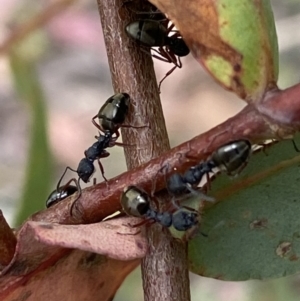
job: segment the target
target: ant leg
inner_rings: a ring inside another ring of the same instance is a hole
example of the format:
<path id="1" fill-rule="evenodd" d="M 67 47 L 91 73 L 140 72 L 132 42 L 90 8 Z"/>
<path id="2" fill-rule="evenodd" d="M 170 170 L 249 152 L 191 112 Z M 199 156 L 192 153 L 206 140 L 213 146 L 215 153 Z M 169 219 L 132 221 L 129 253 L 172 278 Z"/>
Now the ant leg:
<path id="1" fill-rule="evenodd" d="M 264 143 L 260 143 L 256 146 L 261 146 L 261 149 L 266 156 L 267 156 L 269 155 L 267 151 L 267 148 L 269 148 L 269 146 L 273 145 L 273 143 L 269 143 L 263 142 Z M 294 143 L 294 147 L 295 149 L 295 145 Z M 253 149 L 252 150 L 253 152 Z"/>
<path id="2" fill-rule="evenodd" d="M 117 145 L 118 146 L 135 146 L 135 145 L 123 143 L 124 142 L 116 142 L 116 141 L 120 135 L 119 131 L 117 129 L 117 136 L 111 138 L 111 141 L 109 143 L 109 147 L 113 147 Z M 127 127 L 133 127 L 131 126 L 124 126 Z"/>
<path id="3" fill-rule="evenodd" d="M 180 68 L 182 68 L 182 63 L 180 58 L 178 55 L 178 63 L 177 67 Z"/>
<path id="4" fill-rule="evenodd" d="M 80 184 L 80 179 L 79 177 L 78 181 L 75 179 L 73 179 L 76 184 L 76 185 L 78 189 L 78 195 L 71 205 L 70 210 L 70 215 L 73 216 L 73 209 L 75 205 L 76 207 L 76 204 L 79 198 L 81 197 L 82 191 Z"/>
<path id="5" fill-rule="evenodd" d="M 168 58 L 164 58 L 160 55 L 162 54 L 157 50 L 151 47 L 146 47 L 141 45 L 140 48 L 141 51 L 146 54 L 153 57 L 166 62 L 170 62 L 170 61 L 166 59 Z M 155 52 L 161 56 L 152 55 L 150 50 L 151 50 Z"/>
<path id="6" fill-rule="evenodd" d="M 171 32 L 175 33 L 172 35 L 168 37 L 170 38 L 181 38 L 181 35 L 179 31 L 175 29 L 174 31 L 173 28 L 170 30 L 169 29 L 169 34 Z"/>
<path id="7" fill-rule="evenodd" d="M 166 74 L 160 81 L 158 87 L 159 92 L 163 81 L 179 66 L 177 66 L 176 65 L 170 69 Z"/>
<path id="8" fill-rule="evenodd" d="M 161 80 L 159 83 L 158 88 L 160 92 L 161 85 L 164 80 L 178 67 L 179 68 L 183 67 L 180 59 L 179 56 L 177 60 L 177 58 L 172 52 L 168 51 L 161 47 L 160 46 L 158 54 L 159 53 L 163 58 L 166 58 L 166 60 L 162 60 L 174 64 L 174 67 L 171 68 Z M 159 58 L 157 56 L 153 55 L 153 57 Z"/>
<path id="9" fill-rule="evenodd" d="M 173 199 L 171 204 L 174 206 L 172 207 L 176 209 L 173 209 L 173 212 L 178 211 L 176 210 L 187 209 L 189 211 L 197 213 L 199 216 L 200 212 L 199 211 L 193 208 L 188 206 L 182 205 L 179 204 L 179 200 L 178 199 L 176 203 L 176 200 Z M 169 208 L 171 207 L 169 206 L 168 206 Z"/>
<path id="10" fill-rule="evenodd" d="M 177 210 L 181 208 L 180 203 L 180 201 L 174 197 L 173 197 L 169 206 L 168 206 L 170 210 L 172 204 L 173 208 L 177 208 L 175 209 Z"/>
<path id="11" fill-rule="evenodd" d="M 117 142 L 115 142 L 114 145 L 122 147 L 126 146 L 129 147 L 134 147 L 137 145 L 123 143 Z"/>
<path id="12" fill-rule="evenodd" d="M 159 202 L 157 198 L 153 195 L 151 198 L 155 205 L 157 210 L 159 209 Z"/>
<path id="13" fill-rule="evenodd" d="M 101 154 L 99 158 L 105 158 L 111 155 L 110 154 L 109 152 L 108 152 L 104 149 Z"/>
<path id="14" fill-rule="evenodd" d="M 167 31 L 167 35 L 172 31 L 175 26 L 175 24 L 171 23 L 171 25 L 169 27 Z"/>
<path id="15" fill-rule="evenodd" d="M 177 210 L 181 208 L 179 204 L 178 204 L 176 199 L 174 198 L 176 197 L 172 197 L 171 201 L 166 208 L 166 212 L 167 210 L 168 212 L 173 213 Z"/>
<path id="16" fill-rule="evenodd" d="M 136 126 L 123 124 L 121 127 L 124 128 L 138 128 L 136 129 L 141 128 L 149 127 L 149 124 L 146 125 Z"/>
<path id="17" fill-rule="evenodd" d="M 68 169 L 72 171 L 77 173 L 77 170 L 75 170 L 71 168 L 68 166 L 67 166 L 64 172 L 59 180 L 58 184 L 57 185 L 56 190 L 59 191 L 60 185 L 62 180 Z"/>
<path id="18" fill-rule="evenodd" d="M 178 57 L 173 53 L 171 52 L 169 48 L 159 47 L 158 50 L 151 48 L 152 50 L 158 54 L 159 54 L 159 56 L 155 55 L 155 54 L 151 56 L 153 57 L 160 60 L 165 62 L 172 63 L 176 66 L 180 68 L 182 67 L 182 64 L 179 57 Z"/>
<path id="19" fill-rule="evenodd" d="M 116 136 L 111 138 L 111 141 L 114 142 L 119 138 L 120 134 L 119 130 L 117 128 L 114 133 L 115 135 L 116 133 Z"/>
<path id="20" fill-rule="evenodd" d="M 300 151 L 300 150 L 297 146 L 294 139 L 292 139 L 292 141 L 295 151 L 299 153 Z"/>
<path id="21" fill-rule="evenodd" d="M 154 181 L 152 181 L 151 197 L 153 197 L 156 191 L 156 179 L 158 174 L 162 172 L 164 172 L 165 181 L 166 183 L 166 174 L 169 169 L 169 165 L 168 163 L 159 169 L 154 177 Z"/>
<path id="22" fill-rule="evenodd" d="M 180 209 L 187 209 L 189 211 L 199 214 L 199 211 L 191 207 L 183 205 L 183 207 L 182 205 Z"/>
<path id="23" fill-rule="evenodd" d="M 164 62 L 171 63 L 172 63 L 172 59 L 171 61 L 168 57 L 165 58 L 158 50 L 150 48 L 155 52 L 157 52 L 160 56 L 153 54 L 152 57 Z"/>
<path id="24" fill-rule="evenodd" d="M 116 136 L 112 136 L 110 139 L 109 143 L 109 147 L 114 147 L 112 146 L 116 145 L 116 140 L 119 138 L 120 134 L 118 130 L 117 130 L 113 133 L 117 135 Z M 103 137 L 99 131 L 99 136 L 94 136 L 98 141 L 101 136 Z"/>
<path id="25" fill-rule="evenodd" d="M 172 64 L 177 65 L 177 59 L 175 55 L 172 52 L 168 51 L 170 49 L 166 48 L 167 49 L 166 51 L 164 47 L 160 47 L 157 49 L 156 49 L 152 47 L 151 46 L 151 50 L 159 55 L 153 54 L 152 53 L 152 57 L 165 62 L 170 63 L 174 63 Z"/>
<path id="26" fill-rule="evenodd" d="M 183 205 L 182 207 L 181 204 L 180 203 L 190 197 L 190 194 L 184 194 L 178 197 L 176 197 L 174 196 L 171 201 L 171 202 L 168 207 L 169 209 L 172 208 L 171 206 L 173 206 L 174 209 L 175 207 L 175 210 L 174 211 L 182 209 Z M 187 190 L 189 188 L 187 184 L 186 186 Z M 195 190 L 194 190 L 197 194 L 198 196 L 198 192 Z"/>
<path id="27" fill-rule="evenodd" d="M 186 186 L 189 191 L 190 191 L 192 195 L 198 196 L 202 199 L 206 201 L 213 202 L 215 201 L 215 198 L 208 196 L 200 191 L 199 189 L 197 190 L 194 189 L 188 185 Z"/>
<path id="28" fill-rule="evenodd" d="M 103 132 L 103 130 L 101 126 L 97 123 L 96 123 L 95 119 L 99 116 L 97 115 L 96 115 L 92 118 L 92 122 L 94 126 L 98 129 Z"/>
<path id="29" fill-rule="evenodd" d="M 97 159 L 98 163 L 102 176 L 106 183 L 109 181 L 107 179 L 104 175 L 104 169 L 102 164 L 99 159 Z"/>
<path id="30" fill-rule="evenodd" d="M 177 56 L 172 52 L 171 52 L 169 48 L 159 47 L 158 52 L 162 57 L 168 60 L 168 62 L 172 63 L 178 67 L 181 68 L 182 66 L 182 64 L 179 57 Z"/>
<path id="31" fill-rule="evenodd" d="M 206 173 L 206 182 L 207 186 L 205 187 L 207 187 L 206 192 L 209 190 L 211 190 L 211 183 L 209 173 Z"/>
<path id="32" fill-rule="evenodd" d="M 78 188 L 78 184 L 76 179 L 74 178 L 71 179 L 65 184 L 64 185 L 62 188 L 63 188 L 63 190 L 69 186 L 70 186 L 70 183 L 74 182 L 74 183 Z"/>

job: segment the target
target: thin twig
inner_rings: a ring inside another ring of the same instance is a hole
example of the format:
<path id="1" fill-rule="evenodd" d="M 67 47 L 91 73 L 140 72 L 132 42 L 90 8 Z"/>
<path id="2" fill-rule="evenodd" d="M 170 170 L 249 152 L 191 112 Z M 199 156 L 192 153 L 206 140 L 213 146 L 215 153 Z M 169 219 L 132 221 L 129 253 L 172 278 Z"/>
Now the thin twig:
<path id="1" fill-rule="evenodd" d="M 160 155 L 170 148 L 156 80 L 151 56 L 141 51 L 136 43 L 129 40 L 125 33 L 124 29 L 127 23 L 133 20 L 134 14 L 120 1 L 108 1 L 98 0 L 98 4 L 107 51 L 113 84 L 115 92 L 128 92 L 132 99 L 132 107 L 129 118 L 129 124 L 145 126 L 141 128 L 133 128 L 122 131 L 125 142 L 137 147 L 125 147 L 125 152 L 128 169 L 134 168 Z M 142 271 L 145 300 L 179 300 L 186 301 L 190 299 L 186 245 L 178 242 L 166 231 L 161 231 L 161 227 L 155 226 L 147 228 L 149 243 L 149 251 L 142 263 Z M 167 201 L 169 196 L 165 196 L 162 200 Z"/>

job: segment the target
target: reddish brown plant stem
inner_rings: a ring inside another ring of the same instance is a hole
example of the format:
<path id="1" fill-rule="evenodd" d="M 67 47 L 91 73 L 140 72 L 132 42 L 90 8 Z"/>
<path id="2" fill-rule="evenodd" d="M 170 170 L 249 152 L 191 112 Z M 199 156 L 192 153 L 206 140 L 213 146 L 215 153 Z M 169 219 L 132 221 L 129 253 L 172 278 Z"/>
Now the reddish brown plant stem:
<path id="1" fill-rule="evenodd" d="M 115 92 L 127 92 L 131 97 L 131 106 L 128 124 L 144 127 L 140 128 L 130 128 L 122 131 L 123 139 L 132 147 L 125 147 L 126 162 L 129 170 L 136 167 L 157 157 L 170 148 L 163 114 L 161 105 L 151 56 L 144 53 L 140 50 L 137 44 L 129 40 L 124 31 L 126 24 L 133 19 L 133 15 L 120 0 L 112 1 L 98 0 L 98 5 L 114 88 Z M 155 226 L 147 229 L 149 245 L 148 253 L 142 262 L 142 270 L 145 300 L 153 301 L 158 300 L 189 300 L 189 284 L 186 246 L 178 242 L 166 231 L 162 232 L 161 227 Z M 176 266 L 173 262 L 176 257 Z M 180 275 L 177 270 L 182 271 Z M 165 292 L 163 297 L 161 291 Z M 167 201 L 166 197 L 162 200 Z"/>
<path id="2" fill-rule="evenodd" d="M 97 222 L 120 209 L 119 197 L 124 187 L 129 184 L 136 185 L 150 192 L 155 182 L 155 191 L 159 191 L 165 188 L 165 179 L 173 173 L 175 168 L 177 172 L 182 173 L 187 169 L 201 161 L 205 160 L 215 149 L 229 141 L 243 138 L 248 139 L 254 143 L 270 138 L 275 138 L 276 136 L 269 128 L 269 124 L 257 111 L 253 106 L 247 106 L 244 110 L 213 129 L 194 138 L 178 146 L 158 157 L 128 172 L 122 174 L 112 179 L 108 183 L 110 188 L 109 190 L 103 182 L 83 190 L 82 196 L 78 201 L 80 204 L 81 212 L 77 212 L 77 216 L 70 217 L 70 207 L 76 196 L 71 197 L 44 211 L 42 211 L 32 216 L 31 220 L 53 222 L 67 224 L 90 223 Z M 163 166 L 170 166 L 164 172 L 160 172 Z M 196 158 L 192 161 L 188 156 Z M 300 100 L 298 105 L 300 107 Z"/>

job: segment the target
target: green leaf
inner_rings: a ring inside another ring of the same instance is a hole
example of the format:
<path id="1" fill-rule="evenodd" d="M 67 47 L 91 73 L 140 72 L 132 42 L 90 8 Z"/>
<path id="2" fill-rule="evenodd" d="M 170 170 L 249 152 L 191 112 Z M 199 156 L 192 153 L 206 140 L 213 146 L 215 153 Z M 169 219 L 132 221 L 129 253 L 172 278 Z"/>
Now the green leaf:
<path id="1" fill-rule="evenodd" d="M 217 203 L 208 205 L 204 210 L 200 228 L 189 244 L 189 258 L 191 270 L 200 275 L 225 280 L 240 280 L 276 278 L 294 274 L 300 271 L 300 264 L 299 260 L 300 252 L 300 200 L 299 196 L 300 170 L 300 155 L 295 150 L 291 141 L 283 141 L 265 149 L 265 153 L 261 151 L 252 155 L 250 162 L 239 177 L 232 179 L 223 174 L 217 175 L 215 181 L 212 182 L 212 195 L 216 197 Z M 296 142 L 300 143 L 299 135 Z"/>
<path id="2" fill-rule="evenodd" d="M 215 1 L 218 17 L 219 27 L 218 29 L 221 41 L 225 43 L 236 51 L 241 55 L 241 65 L 238 67 L 228 60 L 225 53 L 219 52 L 212 53 L 203 62 L 210 71 L 212 75 L 222 83 L 226 87 L 238 93 L 241 97 L 246 99 L 257 100 L 261 98 L 269 85 L 277 84 L 278 76 L 278 51 L 277 38 L 273 15 L 270 3 L 266 0 L 262 1 L 244 0 L 221 0 Z"/>
<path id="3" fill-rule="evenodd" d="M 12 72 L 16 89 L 23 100 L 28 104 L 31 115 L 31 122 L 30 143 L 25 181 L 24 188 L 24 192 L 22 197 L 19 211 L 16 219 L 16 223 L 19 224 L 34 212 L 45 207 L 45 202 L 49 192 L 52 171 L 51 162 L 51 156 L 48 143 L 46 125 L 47 121 L 46 114 L 45 101 L 39 81 L 38 77 L 32 62 L 25 59 L 19 52 L 15 51 L 10 58 Z"/>
<path id="4" fill-rule="evenodd" d="M 258 1 L 254 0 L 216 0 L 212 1 L 194 0 L 149 0 L 173 21 L 197 61 L 204 66 L 214 79 L 225 88 L 234 92 L 240 97 L 248 102 L 257 102 L 262 100 L 266 91 L 276 87 L 278 76 L 278 50 L 277 37 L 271 5 L 269 0 Z"/>

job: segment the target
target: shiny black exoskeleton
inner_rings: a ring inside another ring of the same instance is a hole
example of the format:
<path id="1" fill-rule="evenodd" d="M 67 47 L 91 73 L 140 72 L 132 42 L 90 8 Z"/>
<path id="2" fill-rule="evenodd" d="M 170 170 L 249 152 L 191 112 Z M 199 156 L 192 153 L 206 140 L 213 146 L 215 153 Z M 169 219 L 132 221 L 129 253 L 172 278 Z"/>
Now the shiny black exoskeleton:
<path id="1" fill-rule="evenodd" d="M 176 196 L 184 194 L 191 192 L 192 193 L 201 194 L 202 198 L 205 200 L 211 201 L 213 199 L 196 190 L 196 188 L 199 184 L 205 174 L 208 174 L 214 170 L 212 169 L 217 167 L 231 175 L 239 173 L 246 165 L 248 160 L 251 153 L 251 143 L 247 140 L 238 140 L 229 143 L 223 146 L 216 150 L 208 160 L 190 168 L 183 175 L 176 173 L 169 178 L 167 182 L 167 189 L 172 195 Z"/>
<path id="2" fill-rule="evenodd" d="M 77 187 L 73 185 L 65 185 L 65 187 L 60 187 L 60 189 L 58 192 L 55 188 L 54 192 L 53 190 L 47 199 L 46 203 L 46 207 L 48 208 L 51 206 L 64 199 L 78 191 Z"/>
<path id="3" fill-rule="evenodd" d="M 152 56 L 156 58 L 166 62 L 173 63 L 175 66 L 171 69 L 168 72 L 163 79 L 159 82 L 159 88 L 160 88 L 162 81 L 174 71 L 177 67 L 181 69 L 182 65 L 180 58 L 188 55 L 190 51 L 180 34 L 177 30 L 173 35 L 169 36 L 170 33 L 174 27 L 172 23 L 168 28 L 165 23 L 165 22 L 153 20 L 138 20 L 128 24 L 125 28 L 127 35 L 131 38 L 135 40 L 144 46 L 149 47 L 160 56 L 154 55 Z M 151 47 L 158 47 L 157 51 Z"/>
<path id="4" fill-rule="evenodd" d="M 234 175 L 240 173 L 241 171 L 246 165 L 248 161 L 251 154 L 251 143 L 247 140 L 237 140 L 224 145 L 219 148 L 212 154 L 211 159 L 215 164 L 218 167 L 222 170 L 226 171 L 230 175 Z"/>
<path id="5" fill-rule="evenodd" d="M 103 178 L 107 181 L 104 175 L 104 170 L 100 160 L 102 158 L 108 157 L 109 153 L 106 149 L 117 144 L 116 141 L 120 134 L 118 130 L 122 125 L 128 112 L 130 97 L 127 93 L 118 93 L 109 98 L 100 109 L 98 114 L 92 118 L 93 124 L 101 131 L 96 138 L 98 140 L 84 152 L 85 156 L 80 162 L 76 170 L 67 166 L 57 185 L 56 192 L 61 190 L 60 184 L 67 170 L 70 170 L 76 172 L 78 176 L 78 180 L 72 179 L 77 185 L 79 194 L 77 200 L 81 194 L 80 180 L 86 183 L 88 183 L 95 170 L 94 163 L 97 159 Z M 98 116 L 99 124 L 94 121 Z"/>
<path id="6" fill-rule="evenodd" d="M 163 227 L 169 227 L 173 226 L 176 230 L 181 231 L 185 231 L 196 225 L 198 222 L 198 213 L 176 206 L 176 212 L 159 212 L 155 210 L 150 207 L 150 202 L 148 194 L 140 189 L 134 186 L 128 186 L 124 191 L 121 197 L 121 204 L 124 212 L 132 216 L 145 218 L 146 222 L 156 222 L 160 223 Z M 138 224 L 140 225 L 144 223 Z"/>
<path id="7" fill-rule="evenodd" d="M 128 36 L 137 41 L 143 45 L 149 47 L 167 47 L 169 52 L 170 51 L 176 55 L 182 57 L 188 55 L 190 51 L 178 32 L 176 32 L 172 35 L 168 36 L 171 31 L 174 27 L 172 24 L 168 29 L 163 22 L 152 20 L 139 20 L 129 23 L 125 28 L 126 32 Z"/>
<path id="8" fill-rule="evenodd" d="M 109 98 L 105 103 L 100 109 L 97 115 L 92 118 L 92 122 L 101 132 L 107 133 L 116 134 L 115 140 L 120 136 L 118 129 L 121 127 L 124 122 L 128 112 L 129 106 L 130 96 L 126 93 L 118 93 Z M 95 120 L 97 117 L 99 121 L 99 124 L 96 123 Z"/>
<path id="9" fill-rule="evenodd" d="M 199 194 L 193 187 L 198 186 L 203 176 L 204 175 L 212 171 L 215 166 L 213 161 L 208 161 L 192 167 L 186 171 L 183 175 L 176 173 L 174 174 L 168 179 L 167 184 L 168 191 L 173 195 L 179 195 L 189 193 L 195 193 Z M 203 194 L 203 198 L 209 201 L 213 199 Z"/>

